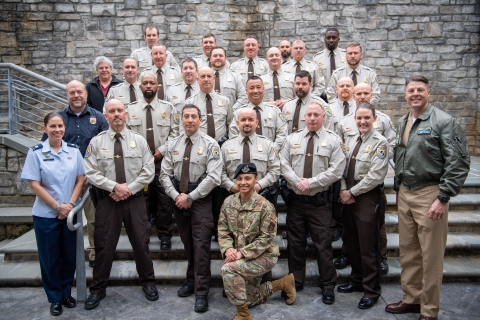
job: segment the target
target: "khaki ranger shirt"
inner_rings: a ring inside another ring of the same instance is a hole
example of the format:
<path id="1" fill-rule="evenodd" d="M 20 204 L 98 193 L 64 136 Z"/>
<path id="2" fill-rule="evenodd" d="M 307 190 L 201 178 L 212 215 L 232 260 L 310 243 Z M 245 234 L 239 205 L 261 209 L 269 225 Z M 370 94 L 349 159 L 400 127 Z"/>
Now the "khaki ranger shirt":
<path id="1" fill-rule="evenodd" d="M 370 85 L 372 89 L 373 96 L 370 103 L 374 104 L 380 102 L 380 88 L 378 83 L 377 76 L 374 70 L 368 67 L 359 64 L 355 71 L 357 72 L 356 79 L 357 77 L 357 84 L 362 83 L 366 83 Z M 331 102 L 338 98 L 335 91 L 338 80 L 343 77 L 347 77 L 352 78 L 352 74 L 353 70 L 349 65 L 343 67 L 337 68 L 331 76 L 326 92 L 328 101 Z"/>
<path id="2" fill-rule="evenodd" d="M 167 66 L 167 64 L 166 64 L 161 68 L 162 70 L 162 75 L 164 90 L 164 94 L 166 94 L 168 90 L 168 88 L 176 83 L 180 82 L 181 77 L 182 79 L 181 72 L 176 68 L 171 66 Z M 155 66 L 152 66 L 145 69 L 144 70 L 140 76 L 141 76 L 145 74 L 153 74 L 156 79 L 157 75 L 157 70 L 160 69 Z M 161 89 L 159 83 L 159 90 Z"/>
<path id="3" fill-rule="evenodd" d="M 346 165 L 344 146 L 340 138 L 333 132 L 322 127 L 316 133 L 314 137 L 314 147 L 312 177 L 308 179 L 310 187 L 310 191 L 308 195 L 312 196 L 320 192 L 328 190 L 329 186 L 341 178 Z M 296 187 L 303 177 L 306 152 L 308 141 L 310 137 L 308 129 L 295 132 L 288 136 L 285 143 L 279 153 L 281 165 L 281 173 L 288 183 L 289 188 L 298 194 L 302 194 Z"/>
<path id="4" fill-rule="evenodd" d="M 267 104 L 263 102 L 259 105 L 262 122 L 259 121 L 259 125 L 262 129 L 262 135 L 274 142 L 275 150 L 279 151 L 281 147 L 286 138 L 287 134 L 287 125 L 285 116 L 281 110 L 278 107 Z M 235 110 L 233 118 L 229 128 L 229 137 L 235 136 L 239 134 L 239 130 L 236 124 L 236 120 L 238 120 L 238 114 L 240 109 Z M 249 104 L 242 107 L 242 108 L 246 107 L 247 108 L 254 109 L 255 105 L 254 106 L 250 101 Z"/>
<path id="5" fill-rule="evenodd" d="M 248 63 L 250 59 L 246 57 L 244 57 L 231 64 L 230 68 L 240 74 L 242 75 L 243 82 L 245 86 L 248 79 Z M 267 61 L 257 56 L 251 60 L 253 60 L 254 75 L 259 76 L 267 73 L 267 71 L 269 68 Z"/>
<path id="6" fill-rule="evenodd" d="M 294 82 L 294 75 L 290 73 L 284 71 L 281 69 L 276 71 L 278 73 L 277 77 L 280 89 L 280 98 L 284 100 L 290 100 L 294 98 L 295 94 L 293 86 Z M 261 76 L 264 86 L 264 96 L 263 101 L 274 101 L 274 92 L 273 75 L 273 71 L 269 69 L 267 74 Z"/>
<path id="7" fill-rule="evenodd" d="M 368 192 L 384 182 L 388 169 L 388 162 L 389 158 L 388 151 L 388 142 L 380 133 L 373 128 L 371 128 L 365 135 L 359 135 L 359 134 L 348 136 L 346 143 L 347 153 L 347 162 L 343 176 L 341 180 L 341 190 L 347 189 L 346 181 L 351 155 L 357 143 L 357 138 L 360 136 L 362 140 L 356 159 L 354 176 L 354 180 L 359 182 L 349 190 L 355 196 Z"/>
<path id="8" fill-rule="evenodd" d="M 387 139 L 389 146 L 388 155 L 389 159 L 393 159 L 393 151 L 396 145 L 396 129 L 391 120 L 389 116 L 377 110 L 374 112 L 377 116 L 377 120 L 373 124 L 373 128 L 383 136 Z M 337 128 L 337 133 L 343 140 L 346 144 L 347 137 L 356 135 L 358 132 L 358 130 L 354 116 L 356 115 L 354 111 L 346 116 L 342 117 L 339 122 Z"/>
<path id="9" fill-rule="evenodd" d="M 326 86 L 328 86 L 330 79 L 331 75 L 330 60 L 330 50 L 325 49 L 313 55 L 313 62 L 317 65 L 317 69 L 318 73 L 324 77 Z M 337 47 L 333 52 L 334 52 L 335 65 L 337 69 L 346 66 L 346 50 Z"/>
<path id="10" fill-rule="evenodd" d="M 166 150 L 166 143 L 179 135 L 179 129 L 180 117 L 173 105 L 166 101 L 156 98 L 149 104 L 153 107 L 151 111 L 153 124 L 154 142 L 155 146 L 163 156 Z M 142 135 L 147 140 L 147 127 L 146 116 L 148 103 L 143 99 L 128 105 L 127 110 L 128 111 L 127 126 L 132 130 Z"/>
<path id="11" fill-rule="evenodd" d="M 193 144 L 191 150 L 189 172 L 189 181 L 194 184 L 202 177 L 204 178 L 195 190 L 188 194 L 195 200 L 206 197 L 215 187 L 220 185 L 222 165 L 223 164 L 218 143 L 213 139 L 199 130 L 194 134 L 190 138 Z M 161 173 L 159 179 L 168 196 L 175 200 L 179 193 L 174 187 L 170 179 L 172 176 L 181 182 L 181 176 L 184 153 L 186 145 L 185 140 L 187 136 L 183 134 L 167 143 L 167 150 L 163 159 L 161 169 Z"/>
<path id="12" fill-rule="evenodd" d="M 300 66 L 301 70 L 307 71 L 311 74 L 312 78 L 312 82 L 313 86 L 311 94 L 320 97 L 325 91 L 325 81 L 324 76 L 318 73 L 317 67 L 315 63 L 311 61 L 308 61 L 304 59 L 300 61 Z M 296 72 L 296 65 L 297 61 L 293 59 L 286 63 L 281 65 L 281 69 L 292 74 L 295 76 Z M 292 80 L 295 82 L 295 79 Z"/>
<path id="13" fill-rule="evenodd" d="M 277 219 L 274 207 L 270 202 L 254 191 L 252 197 L 246 202 L 242 204 L 239 193 L 229 196 L 223 203 L 220 214 L 218 224 L 218 240 L 222 256 L 225 257 L 225 253 L 229 248 L 233 248 L 241 252 L 246 260 L 252 260 L 261 256 L 265 257 L 276 258 L 279 256 L 279 250 L 277 242 L 275 238 L 277 230 Z"/>
<path id="14" fill-rule="evenodd" d="M 344 101 L 340 99 L 337 99 L 332 102 L 328 103 L 332 114 L 332 123 L 330 126 L 331 130 L 333 131 L 340 136 L 341 136 L 340 131 L 339 133 L 338 125 L 340 121 L 340 119 L 344 117 L 344 104 L 343 106 Z M 351 99 L 347 101 L 349 105 L 349 107 L 348 114 L 353 112 L 354 113 L 356 109 L 356 102 L 352 97 Z"/>
<path id="15" fill-rule="evenodd" d="M 110 88 L 107 94 L 107 98 L 110 100 L 111 99 L 118 99 L 123 102 L 122 103 L 126 104 L 131 103 L 130 98 L 130 86 L 131 84 L 126 81 L 123 81 L 125 82 L 116 85 Z M 143 98 L 143 94 L 140 88 L 139 87 L 139 82 L 135 81 L 133 84 L 136 97 L 137 101 L 138 100 Z"/>
<path id="16" fill-rule="evenodd" d="M 166 100 L 173 104 L 180 115 L 181 115 L 183 107 L 185 104 L 185 96 L 187 92 L 187 88 L 188 84 L 187 85 L 182 79 L 181 82 L 171 85 L 168 89 L 165 96 L 165 100 Z M 196 80 L 191 84 L 191 96 L 195 95 L 200 91 L 199 86 Z"/>
<path id="17" fill-rule="evenodd" d="M 213 91 L 209 93 L 212 103 L 213 115 L 207 114 L 206 107 L 206 93 L 201 91 L 196 94 L 185 101 L 185 104 L 192 104 L 198 107 L 201 111 L 202 121 L 200 125 L 200 130 L 206 134 L 208 134 L 207 117 L 211 117 L 213 116 L 215 128 L 215 138 L 217 141 L 228 135 L 228 127 L 233 118 L 233 110 L 229 99 L 226 97 Z M 184 133 L 183 125 L 180 129 L 180 133 Z"/>
<path id="18" fill-rule="evenodd" d="M 204 54 L 197 56 L 191 58 L 196 61 L 198 69 L 199 68 L 206 67 L 209 67 L 209 61 L 206 60 L 210 58 Z M 230 67 L 230 63 L 227 59 L 225 67 L 228 68 Z"/>
<path id="19" fill-rule="evenodd" d="M 320 104 L 323 108 L 325 112 L 326 116 L 325 121 L 323 125 L 326 129 L 333 130 L 333 123 L 332 112 L 328 104 L 321 98 L 314 96 L 310 92 L 307 96 L 301 99 L 302 103 L 299 115 L 299 119 L 298 128 L 293 129 L 293 120 L 295 113 L 297 102 L 299 98 L 297 97 L 294 99 L 289 101 L 284 105 L 283 110 L 287 123 L 288 135 L 295 131 L 303 130 L 305 127 L 305 120 L 304 116 L 306 109 L 311 102 L 316 102 Z"/>
<path id="20" fill-rule="evenodd" d="M 253 133 L 249 138 L 250 161 L 256 164 L 259 182 L 258 182 L 262 188 L 270 187 L 277 181 L 280 175 L 280 163 L 275 151 L 273 142 L 264 136 Z M 229 191 L 236 183 L 233 177 L 237 167 L 243 162 L 243 149 L 245 136 L 239 134 L 238 136 L 231 138 L 222 145 L 221 149 L 223 162 L 222 179 L 221 186 Z"/>
<path id="21" fill-rule="evenodd" d="M 248 99 L 246 93 L 245 85 L 243 83 L 242 78 L 240 74 L 225 67 L 218 71 L 220 78 L 220 94 L 229 98 L 232 105 L 233 110 L 234 110 L 248 103 Z M 215 76 L 216 70 L 213 70 Z"/>
<path id="22" fill-rule="evenodd" d="M 147 47 L 143 47 L 133 51 L 130 57 L 136 60 L 139 66 L 142 71 L 146 68 L 152 66 L 153 66 L 153 62 L 151 54 L 151 49 Z M 171 52 L 167 50 L 166 52 L 167 54 L 166 65 L 173 66 L 171 67 L 179 68 L 178 64 L 177 64 L 176 60 Z"/>
<path id="23" fill-rule="evenodd" d="M 84 162 L 85 172 L 89 183 L 101 189 L 112 192 L 116 184 L 116 176 L 114 156 L 114 148 L 116 132 L 110 128 L 102 132 L 92 139 L 86 151 Z M 126 182 L 130 191 L 134 194 L 140 191 L 154 179 L 154 174 L 155 170 L 154 163 L 154 159 L 150 151 L 146 141 L 141 135 L 125 128 L 120 132 L 123 138 L 120 138 L 122 146 L 124 161 Z"/>

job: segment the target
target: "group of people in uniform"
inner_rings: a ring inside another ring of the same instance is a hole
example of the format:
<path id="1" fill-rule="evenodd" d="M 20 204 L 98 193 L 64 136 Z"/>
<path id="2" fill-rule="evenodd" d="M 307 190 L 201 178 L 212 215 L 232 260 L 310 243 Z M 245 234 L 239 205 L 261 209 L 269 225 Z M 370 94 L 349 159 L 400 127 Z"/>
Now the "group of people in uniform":
<path id="1" fill-rule="evenodd" d="M 66 85 L 69 104 L 62 116 L 74 136 L 83 129 L 82 139 L 66 136 L 65 141 L 78 144 L 84 156 L 85 173 L 95 209 L 92 245 L 94 249 L 93 278 L 85 309 L 95 309 L 104 297 L 123 222 L 134 251 L 139 280 L 146 298 L 153 301 L 159 298 L 149 248 L 151 223 L 156 225 L 161 250 L 170 250 L 173 227 L 177 225 L 188 262 L 185 284 L 176 292 L 180 298 L 195 294 L 195 312 L 207 312 L 211 276 L 210 255 L 212 236 L 218 241 L 224 262 L 222 269 L 224 294 L 237 309 L 236 319 L 253 319 L 247 307 L 267 301 L 273 292 L 281 291 L 288 305 L 292 304 L 305 282 L 307 237 L 311 241 L 317 260 L 323 304 L 335 303 L 336 268 L 352 267 L 350 283 L 336 287 L 339 293 L 364 292 L 358 306 L 361 310 L 371 308 L 381 295 L 380 278 L 387 272 L 385 218 L 386 199 L 383 188 L 389 161 L 394 160 L 399 194 L 400 257 L 402 266 L 403 300 L 386 308 L 391 313 L 421 312 L 420 319 L 437 319 L 442 265 L 446 236 L 448 200 L 459 192 L 469 170 L 468 146 L 462 129 L 454 119 L 428 103 L 428 79 L 415 75 L 407 82 L 405 96 L 412 110 L 395 126 L 389 117 L 373 106 L 381 100 L 376 72 L 361 64 L 362 48 L 359 42 L 348 43 L 345 50 L 338 48 L 340 34 L 336 28 L 328 28 L 325 34 L 326 49 L 314 55 L 313 61 L 305 60 L 306 48 L 303 40 L 281 41 L 279 46 L 268 49 L 265 60 L 258 57 L 259 43 L 253 35 L 244 40 L 244 57 L 230 64 L 225 49 L 217 45 L 214 34 L 206 34 L 202 40 L 203 55 L 184 59 L 180 64 L 159 40 L 158 28 L 147 25 L 144 35 L 147 46 L 134 51 L 122 64 L 125 82 L 109 87 L 102 112 L 109 125 L 106 129 L 100 113 L 87 105 L 87 93 L 83 84 L 75 80 Z M 275 237 L 277 230 L 277 198 L 280 193 L 287 207 L 288 275 L 274 281 L 271 271 L 280 255 Z M 343 237 L 342 257 L 333 262 L 332 242 Z M 443 241 L 432 241 L 432 227 L 443 233 Z M 74 122 L 87 126 L 86 118 L 96 130 L 75 127 Z M 416 198 L 422 198 L 423 207 L 418 205 Z"/>

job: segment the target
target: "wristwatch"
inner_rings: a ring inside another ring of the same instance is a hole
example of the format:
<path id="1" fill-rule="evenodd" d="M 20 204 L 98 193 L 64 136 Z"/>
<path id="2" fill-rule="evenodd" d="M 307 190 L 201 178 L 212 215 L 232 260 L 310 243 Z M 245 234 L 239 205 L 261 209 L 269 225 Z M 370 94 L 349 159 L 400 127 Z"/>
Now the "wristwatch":
<path id="1" fill-rule="evenodd" d="M 74 208 L 76 206 L 75 202 L 71 201 L 69 201 L 69 205 L 70 203 Z"/>
<path id="2" fill-rule="evenodd" d="M 440 200 L 439 201 L 445 204 L 449 202 L 450 198 L 448 195 L 440 194 L 436 197 Z"/>
<path id="3" fill-rule="evenodd" d="M 190 195 L 188 195 L 187 200 L 188 203 L 193 203 L 194 200 L 193 199 Z"/>
<path id="4" fill-rule="evenodd" d="M 61 209 L 61 205 L 59 202 L 58 205 L 56 208 L 57 211 L 60 211 Z"/>
<path id="5" fill-rule="evenodd" d="M 348 191 L 350 195 L 350 196 L 354 197 L 354 196 L 351 191 L 352 190 L 348 190 Z"/>

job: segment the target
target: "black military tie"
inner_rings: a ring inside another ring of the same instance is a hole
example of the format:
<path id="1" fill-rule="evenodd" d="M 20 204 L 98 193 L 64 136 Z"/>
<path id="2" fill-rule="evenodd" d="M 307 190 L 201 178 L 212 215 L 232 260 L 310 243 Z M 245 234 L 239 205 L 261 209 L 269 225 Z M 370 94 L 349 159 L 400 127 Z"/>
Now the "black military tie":
<path id="1" fill-rule="evenodd" d="M 215 74 L 215 92 L 220 93 L 220 76 L 218 71 L 216 71 Z"/>
<path id="2" fill-rule="evenodd" d="M 343 102 L 344 110 L 343 115 L 345 116 L 349 114 L 349 105 L 347 101 L 345 101 Z"/>
<path id="3" fill-rule="evenodd" d="M 308 141 L 306 151 L 304 165 L 304 171 L 303 178 L 312 178 L 313 172 L 313 162 L 314 142 L 314 137 L 316 133 L 315 131 L 309 131 L 310 137 Z"/>
<path id="4" fill-rule="evenodd" d="M 130 96 L 130 103 L 135 102 L 137 100 L 136 97 L 135 90 L 133 84 L 130 84 L 129 90 Z"/>
<path id="5" fill-rule="evenodd" d="M 334 51 L 330 51 L 330 63 L 331 75 L 336 68 L 335 61 L 335 56 Z"/>
<path id="6" fill-rule="evenodd" d="M 301 66 L 299 61 L 297 61 L 295 65 L 296 65 L 296 73 L 299 73 L 301 70 Z"/>
<path id="7" fill-rule="evenodd" d="M 356 159 L 356 157 L 360 148 L 361 143 L 362 145 L 362 140 L 360 136 L 359 136 L 357 140 L 357 143 L 352 152 L 351 156 L 347 173 L 346 182 L 347 189 L 348 189 L 352 188 L 355 184 L 354 178 Z"/>
<path id="8" fill-rule="evenodd" d="M 355 87 L 357 84 L 357 77 L 356 75 L 357 73 L 354 69 L 352 72 L 352 80 L 354 84 Z"/>
<path id="9" fill-rule="evenodd" d="M 245 137 L 243 140 L 244 145 L 243 146 L 243 162 L 245 163 L 249 163 L 250 161 L 250 157 L 249 140 L 250 142 L 249 137 Z"/>
<path id="10" fill-rule="evenodd" d="M 258 124 L 256 129 L 256 133 L 260 135 L 262 135 L 262 121 L 261 117 L 260 108 L 259 106 L 255 106 L 254 109 L 256 111 L 257 121 L 258 119 Z"/>
<path id="11" fill-rule="evenodd" d="M 215 130 L 213 113 L 213 109 L 212 105 L 211 96 L 208 94 L 206 94 L 206 101 L 207 121 L 207 134 L 211 137 L 215 139 Z"/>
<path id="12" fill-rule="evenodd" d="M 254 71 L 253 60 L 251 59 L 249 59 L 248 66 L 248 78 L 250 78 L 254 75 Z"/>
<path id="13" fill-rule="evenodd" d="M 189 98 L 191 96 L 191 92 L 192 88 L 191 85 L 187 85 L 186 89 L 187 89 L 186 95 L 185 96 L 185 100 Z"/>
<path id="14" fill-rule="evenodd" d="M 120 133 L 116 133 L 115 137 L 116 139 L 115 143 L 114 144 L 114 159 L 116 175 L 116 182 L 120 184 L 125 183 L 126 183 L 125 168 L 123 153 L 123 151 L 120 138 L 122 137 Z"/>
<path id="15" fill-rule="evenodd" d="M 164 90 L 162 72 L 163 74 L 162 69 L 159 68 L 157 71 L 157 81 L 158 83 L 157 96 L 159 99 L 164 100 Z"/>
<path id="16" fill-rule="evenodd" d="M 208 63 L 208 67 L 212 68 L 211 67 L 211 63 L 210 58 L 206 58 L 208 59 L 206 60 Z"/>
<path id="17" fill-rule="evenodd" d="M 273 76 L 274 94 L 274 101 L 280 100 L 281 96 L 280 95 L 280 91 L 278 79 L 278 75 L 277 71 L 275 71 L 273 72 Z"/>
<path id="18" fill-rule="evenodd" d="M 190 153 L 191 155 L 192 143 L 190 136 L 185 139 L 186 144 L 184 152 L 182 166 L 182 170 L 180 180 L 180 184 L 179 189 L 181 193 L 187 193 L 188 191 L 189 175 Z"/>
<path id="19" fill-rule="evenodd" d="M 152 112 L 151 113 L 152 106 L 147 104 L 146 109 L 147 107 L 146 116 L 146 140 L 152 154 L 156 153 L 155 152 L 154 134 Z"/>
<path id="20" fill-rule="evenodd" d="M 299 116 L 301 108 L 302 102 L 302 101 L 299 97 L 298 99 L 294 114 L 292 126 L 292 132 L 299 130 Z"/>

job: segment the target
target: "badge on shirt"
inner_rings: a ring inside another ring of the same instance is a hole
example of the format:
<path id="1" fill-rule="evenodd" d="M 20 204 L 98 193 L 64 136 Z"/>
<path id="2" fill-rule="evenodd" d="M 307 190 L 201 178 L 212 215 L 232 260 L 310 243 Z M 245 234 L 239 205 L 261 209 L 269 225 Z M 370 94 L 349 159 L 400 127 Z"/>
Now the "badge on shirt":
<path id="1" fill-rule="evenodd" d="M 394 132 L 397 132 L 397 127 L 393 124 L 392 120 L 390 120 L 390 124 L 391 128 Z"/>
<path id="2" fill-rule="evenodd" d="M 372 146 L 371 145 L 367 145 L 366 149 L 365 150 L 366 154 L 367 153 L 371 152 L 372 148 Z"/>
<path id="3" fill-rule="evenodd" d="M 272 119 L 273 118 L 272 113 L 269 112 L 267 116 L 269 118 L 267 119 Z"/>
<path id="4" fill-rule="evenodd" d="M 166 117 L 166 113 L 164 110 L 162 113 L 162 118 L 165 119 Z"/>
<path id="5" fill-rule="evenodd" d="M 285 115 L 282 113 L 281 112 L 279 116 L 282 121 L 285 122 L 287 121 Z"/>
<path id="6" fill-rule="evenodd" d="M 386 156 L 386 148 L 385 146 L 381 146 L 377 148 L 377 153 L 376 151 L 377 156 L 381 159 L 384 159 Z"/>
<path id="7" fill-rule="evenodd" d="M 329 106 L 325 106 L 324 109 L 325 112 L 328 117 L 332 117 L 332 112 L 330 107 Z"/>
<path id="8" fill-rule="evenodd" d="M 177 96 L 173 96 L 172 99 L 173 100 L 179 99 L 178 98 Z"/>
<path id="9" fill-rule="evenodd" d="M 107 148 L 103 148 L 99 151 L 103 152 L 107 152 L 110 150 Z"/>
<path id="10" fill-rule="evenodd" d="M 175 80 L 174 74 L 171 74 L 170 79 L 171 80 Z"/>
<path id="11" fill-rule="evenodd" d="M 134 119 L 138 119 L 138 116 L 136 115 L 132 115 L 131 118 Z"/>
<path id="12" fill-rule="evenodd" d="M 179 124 L 180 120 L 180 118 L 178 114 L 175 114 L 174 117 L 174 122 L 177 124 Z"/>
<path id="13" fill-rule="evenodd" d="M 424 128 L 419 128 L 417 132 L 420 135 L 424 135 L 431 134 L 432 128 L 430 127 L 422 127 Z"/>
<path id="14" fill-rule="evenodd" d="M 229 82 L 233 81 L 232 80 L 231 77 L 228 77 L 227 80 Z"/>
<path id="15" fill-rule="evenodd" d="M 291 147 L 295 149 L 300 148 L 300 144 L 295 144 Z"/>
<path id="16" fill-rule="evenodd" d="M 263 146 L 262 145 L 258 145 L 257 148 L 257 149 L 259 152 L 263 152 Z"/>
<path id="17" fill-rule="evenodd" d="M 286 74 L 285 77 L 285 81 L 290 81 L 288 76 Z M 308 71 L 308 70 L 307 69 L 307 71 Z"/>
<path id="18" fill-rule="evenodd" d="M 342 57 L 341 61 L 342 59 L 342 63 L 345 63 L 345 58 Z"/>
<path id="19" fill-rule="evenodd" d="M 118 99 L 125 99 L 125 97 L 123 96 L 119 96 Z"/>
<path id="20" fill-rule="evenodd" d="M 89 144 L 86 150 L 85 157 L 86 158 L 88 158 L 91 154 L 91 145 Z"/>
<path id="21" fill-rule="evenodd" d="M 319 67 L 323 66 L 324 63 L 323 62 L 319 62 L 318 65 Z"/>
<path id="22" fill-rule="evenodd" d="M 344 132 L 345 131 L 346 132 L 350 132 L 352 130 L 349 126 L 349 128 L 345 128 Z"/>
<path id="23" fill-rule="evenodd" d="M 212 150 L 211 148 L 213 158 L 218 159 L 220 158 L 220 154 L 219 147 L 215 146 L 216 147 L 212 147 Z"/>
<path id="24" fill-rule="evenodd" d="M 236 154 L 237 152 L 237 150 L 236 149 L 233 149 L 229 150 L 229 153 L 232 154 Z"/>
<path id="25" fill-rule="evenodd" d="M 221 106 L 222 108 L 223 104 L 221 100 L 217 100 L 217 104 L 220 108 Z"/>
<path id="26" fill-rule="evenodd" d="M 365 77 L 364 79 L 364 83 L 368 83 L 368 77 Z"/>
<path id="27" fill-rule="evenodd" d="M 171 154 L 176 155 L 180 154 L 179 153 L 178 150 L 176 150 Z"/>
<path id="28" fill-rule="evenodd" d="M 203 147 L 199 147 L 197 151 L 197 153 L 198 155 L 202 155 L 203 153 Z"/>
<path id="29" fill-rule="evenodd" d="M 373 127 L 374 129 L 378 129 L 378 124 L 375 120 L 375 122 L 373 122 Z"/>
<path id="30" fill-rule="evenodd" d="M 306 71 L 310 71 L 308 65 L 305 69 Z"/>
<path id="31" fill-rule="evenodd" d="M 72 157 L 70 156 L 67 157 L 68 160 L 72 160 Z"/>
<path id="32" fill-rule="evenodd" d="M 264 85 L 268 85 L 270 83 L 268 82 L 264 82 Z"/>
<path id="33" fill-rule="evenodd" d="M 180 82 L 184 82 L 183 76 L 180 80 Z"/>
<path id="34" fill-rule="evenodd" d="M 260 64 L 260 69 L 263 70 L 264 70 L 264 66 Z"/>
<path id="35" fill-rule="evenodd" d="M 328 146 L 327 145 L 327 141 L 326 140 L 322 140 L 321 146 L 324 147 Z"/>
<path id="36" fill-rule="evenodd" d="M 97 119 L 93 117 L 91 118 L 90 119 L 90 123 L 92 124 L 96 124 L 97 123 Z"/>
<path id="37" fill-rule="evenodd" d="M 346 147 L 344 143 L 341 143 L 341 148 L 345 156 L 347 153 Z"/>
<path id="38" fill-rule="evenodd" d="M 136 149 L 136 145 L 135 141 L 132 140 L 130 143 L 130 148 L 134 149 L 135 147 Z"/>
<path id="39" fill-rule="evenodd" d="M 290 113 L 290 111 L 286 111 L 285 114 L 285 115 L 289 115 Z"/>

